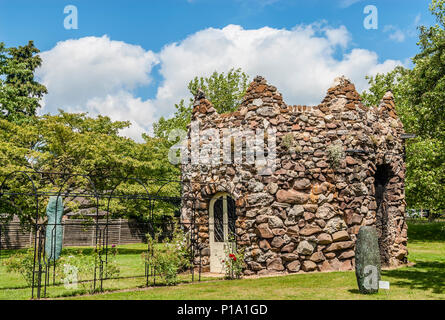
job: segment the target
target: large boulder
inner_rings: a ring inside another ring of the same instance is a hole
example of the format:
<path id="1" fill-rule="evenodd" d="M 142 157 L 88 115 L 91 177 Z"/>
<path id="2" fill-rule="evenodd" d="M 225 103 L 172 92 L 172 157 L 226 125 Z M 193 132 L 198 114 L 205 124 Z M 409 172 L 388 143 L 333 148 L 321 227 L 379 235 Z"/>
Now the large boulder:
<path id="1" fill-rule="evenodd" d="M 287 265 L 287 269 L 291 272 L 298 272 L 300 270 L 301 266 L 300 261 L 296 260 L 292 262 Z"/>
<path id="2" fill-rule="evenodd" d="M 299 192 L 292 189 L 290 190 L 279 190 L 276 195 L 277 197 L 277 201 L 279 202 L 293 204 L 303 204 L 307 202 L 309 198 L 309 195 L 305 193 Z"/>
<path id="3" fill-rule="evenodd" d="M 324 231 L 330 234 L 332 234 L 339 231 L 348 229 L 347 228 L 347 225 L 343 219 L 339 217 L 334 217 L 328 221 L 324 229 Z"/>
<path id="4" fill-rule="evenodd" d="M 270 216 L 268 220 L 269 226 L 272 229 L 278 228 L 282 228 L 284 225 L 282 221 L 279 217 L 275 216 Z"/>
<path id="5" fill-rule="evenodd" d="M 251 205 L 262 206 L 266 206 L 272 203 L 274 198 L 270 194 L 263 192 L 259 192 L 261 193 L 254 193 L 249 195 L 248 198 L 248 203 Z"/>
<path id="6" fill-rule="evenodd" d="M 319 233 L 323 230 L 318 226 L 308 225 L 302 229 L 300 230 L 300 234 L 304 236 L 310 236 L 317 233 Z"/>
<path id="7" fill-rule="evenodd" d="M 313 271 L 317 269 L 317 265 L 312 261 L 306 260 L 303 262 L 302 268 L 305 272 L 309 272 Z"/>
<path id="8" fill-rule="evenodd" d="M 327 220 L 332 218 L 337 214 L 333 207 L 329 204 L 323 204 L 323 205 L 319 207 L 316 213 L 316 217 L 320 219 L 324 219 Z"/>
<path id="9" fill-rule="evenodd" d="M 311 255 L 314 251 L 315 247 L 311 242 L 304 240 L 299 243 L 297 248 L 297 252 L 302 255 Z"/>
<path id="10" fill-rule="evenodd" d="M 256 233 L 260 238 L 269 239 L 273 238 L 274 236 L 274 235 L 266 222 L 262 224 L 258 225 L 256 229 Z"/>

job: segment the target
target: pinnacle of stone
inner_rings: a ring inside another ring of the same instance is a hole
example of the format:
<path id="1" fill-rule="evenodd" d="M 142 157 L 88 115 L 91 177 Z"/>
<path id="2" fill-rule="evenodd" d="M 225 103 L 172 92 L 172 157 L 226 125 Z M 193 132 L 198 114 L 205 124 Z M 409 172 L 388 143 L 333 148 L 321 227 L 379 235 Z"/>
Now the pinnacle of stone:
<path id="1" fill-rule="evenodd" d="M 199 100 L 207 98 L 205 97 L 205 93 L 204 92 L 200 87 L 197 91 L 197 92 L 195 96 L 195 100 Z"/>

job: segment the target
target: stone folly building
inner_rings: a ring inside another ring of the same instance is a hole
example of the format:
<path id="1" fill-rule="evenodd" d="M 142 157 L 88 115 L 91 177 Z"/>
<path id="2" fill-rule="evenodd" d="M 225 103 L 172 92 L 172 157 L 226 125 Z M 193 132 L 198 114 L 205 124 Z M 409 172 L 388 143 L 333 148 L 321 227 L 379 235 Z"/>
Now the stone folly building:
<path id="1" fill-rule="evenodd" d="M 354 245 L 360 226 L 375 226 L 378 232 L 382 265 L 396 266 L 407 262 L 407 226 L 405 220 L 405 206 L 404 181 L 405 175 L 403 126 L 396 113 L 392 92 L 386 93 L 379 106 L 368 108 L 364 106 L 353 84 L 344 77 L 337 78 L 320 105 L 311 107 L 286 105 L 279 92 L 262 77 L 256 77 L 249 87 L 241 105 L 233 113 L 219 114 L 201 92 L 195 99 L 192 121 L 200 125 L 200 130 L 232 128 L 249 130 L 272 129 L 276 137 L 276 157 L 274 170 L 259 174 L 259 166 L 247 163 L 221 163 L 212 166 L 190 162 L 182 164 L 182 174 L 184 198 L 180 216 L 183 222 L 195 222 L 195 234 L 200 245 L 200 261 L 205 271 L 223 272 L 224 244 L 229 242 L 231 232 L 236 236 L 238 246 L 245 249 L 246 275 L 259 274 L 343 270 L 351 270 L 354 266 Z M 266 138 L 265 153 L 271 152 L 271 144 Z M 188 147 L 193 143 L 189 126 Z"/>

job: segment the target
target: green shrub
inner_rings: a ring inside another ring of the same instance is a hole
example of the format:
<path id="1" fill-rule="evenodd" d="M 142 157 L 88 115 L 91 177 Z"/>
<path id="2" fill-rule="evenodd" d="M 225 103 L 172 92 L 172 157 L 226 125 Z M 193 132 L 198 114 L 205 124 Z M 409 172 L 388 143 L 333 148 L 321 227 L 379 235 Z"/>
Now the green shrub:
<path id="1" fill-rule="evenodd" d="M 162 241 L 159 240 L 160 236 L 159 232 L 153 237 L 149 234 L 147 234 L 149 252 L 143 254 L 143 259 L 147 262 L 148 266 L 154 270 L 156 274 L 159 274 L 164 280 L 167 285 L 175 285 L 179 282 L 177 276 L 179 272 L 186 270 L 190 265 L 190 254 L 184 232 L 176 225 L 175 225 L 173 234 L 171 238 L 167 238 Z"/>
<path id="2" fill-rule="evenodd" d="M 287 133 L 282 139 L 282 143 L 284 147 L 289 150 L 293 147 L 294 143 L 294 137 L 292 133 Z"/>
<path id="3" fill-rule="evenodd" d="M 333 168 L 337 168 L 341 165 L 340 164 L 344 157 L 343 147 L 340 143 L 336 143 L 328 146 L 326 150 L 330 161 Z"/>
<path id="4" fill-rule="evenodd" d="M 93 293 L 94 289 L 94 281 L 89 281 L 94 279 L 95 265 L 99 267 L 101 260 L 104 261 L 105 257 L 105 248 L 94 249 L 93 254 L 83 254 L 80 250 L 74 255 L 67 256 L 63 255 L 55 263 L 52 259 L 48 263 L 51 271 L 55 264 L 55 273 L 57 282 L 63 282 L 68 275 L 66 266 L 74 267 L 77 271 L 76 278 L 78 284 L 87 292 Z M 7 272 L 20 274 L 29 286 L 32 285 L 34 258 L 34 248 L 30 248 L 26 252 L 14 254 L 1 262 L 6 268 Z M 121 272 L 116 262 L 117 248 L 109 248 L 107 264 L 103 263 L 104 268 L 102 276 L 106 279 L 117 277 Z M 45 264 L 42 258 L 42 264 Z M 96 278 L 99 279 L 99 273 Z"/>
<path id="5" fill-rule="evenodd" d="M 285 135 L 284 135 L 282 139 L 282 144 L 289 152 L 294 153 L 300 153 L 302 152 L 302 148 L 301 147 L 297 142 L 293 133 L 289 133 Z"/>
<path id="6" fill-rule="evenodd" d="M 83 254 L 82 251 L 78 251 L 75 255 L 66 256 L 62 256 L 57 265 L 60 267 L 56 269 L 61 279 L 65 279 L 68 275 L 66 273 L 66 266 L 76 267 L 77 273 L 77 281 L 83 289 L 89 293 L 93 293 L 95 291 L 94 284 L 94 273 L 96 269 L 96 279 L 100 279 L 100 269 L 101 261 L 103 266 L 102 275 L 102 279 L 108 279 L 118 277 L 120 273 L 120 269 L 116 262 L 116 256 L 118 252 L 116 247 L 108 248 L 108 256 L 107 263 L 105 263 L 105 247 L 96 247 L 92 254 Z"/>
<path id="7" fill-rule="evenodd" d="M 380 145 L 380 141 L 378 136 L 374 135 L 370 135 L 372 136 L 369 136 L 371 142 L 374 146 L 378 146 Z"/>
<path id="8" fill-rule="evenodd" d="M 387 136 L 385 138 L 387 142 L 391 142 L 394 141 L 394 136 L 390 134 L 387 134 Z"/>

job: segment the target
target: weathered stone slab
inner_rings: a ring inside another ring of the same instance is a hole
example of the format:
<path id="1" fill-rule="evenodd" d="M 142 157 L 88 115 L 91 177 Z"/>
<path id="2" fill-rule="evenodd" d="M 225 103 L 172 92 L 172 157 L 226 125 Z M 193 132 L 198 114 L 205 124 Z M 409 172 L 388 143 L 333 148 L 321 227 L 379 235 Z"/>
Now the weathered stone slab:
<path id="1" fill-rule="evenodd" d="M 378 293 L 378 286 L 380 279 L 381 266 L 377 232 L 375 228 L 370 226 L 361 227 L 357 236 L 355 255 L 355 268 L 357 281 L 360 292 L 364 294 Z"/>

